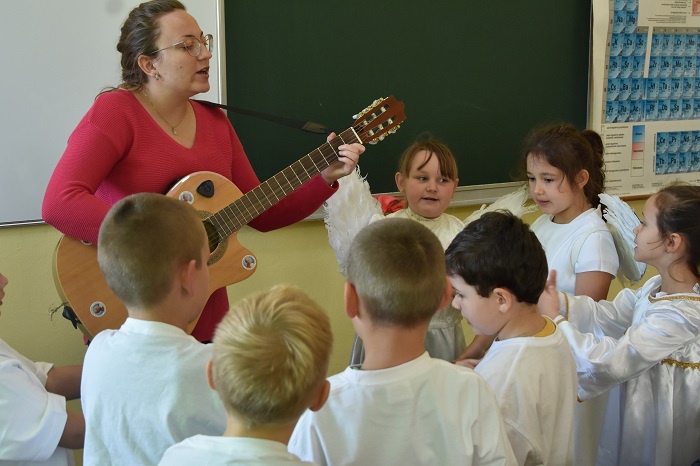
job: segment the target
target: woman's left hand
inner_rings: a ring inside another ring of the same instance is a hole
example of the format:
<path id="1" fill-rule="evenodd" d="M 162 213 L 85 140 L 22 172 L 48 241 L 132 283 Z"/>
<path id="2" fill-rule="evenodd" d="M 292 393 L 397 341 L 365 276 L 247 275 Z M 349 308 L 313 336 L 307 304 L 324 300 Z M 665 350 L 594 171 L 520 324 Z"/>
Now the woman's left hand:
<path id="1" fill-rule="evenodd" d="M 348 175 L 354 171 L 359 159 L 360 155 L 365 151 L 365 147 L 361 144 L 357 143 L 351 144 L 343 144 L 338 147 L 339 159 L 321 172 L 321 175 L 327 184 L 331 185 L 340 178 Z M 336 137 L 336 133 L 331 133 L 326 140 L 329 141 Z"/>

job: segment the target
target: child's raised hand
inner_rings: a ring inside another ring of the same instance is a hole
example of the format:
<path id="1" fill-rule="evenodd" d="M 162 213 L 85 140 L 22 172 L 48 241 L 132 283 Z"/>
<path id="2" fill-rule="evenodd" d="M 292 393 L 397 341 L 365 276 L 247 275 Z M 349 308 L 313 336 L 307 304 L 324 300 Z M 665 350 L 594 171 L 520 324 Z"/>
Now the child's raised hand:
<path id="1" fill-rule="evenodd" d="M 541 314 L 545 315 L 553 319 L 559 315 L 559 295 L 556 286 L 556 270 L 551 270 L 543 292 L 540 296 L 538 303 L 538 308 Z"/>

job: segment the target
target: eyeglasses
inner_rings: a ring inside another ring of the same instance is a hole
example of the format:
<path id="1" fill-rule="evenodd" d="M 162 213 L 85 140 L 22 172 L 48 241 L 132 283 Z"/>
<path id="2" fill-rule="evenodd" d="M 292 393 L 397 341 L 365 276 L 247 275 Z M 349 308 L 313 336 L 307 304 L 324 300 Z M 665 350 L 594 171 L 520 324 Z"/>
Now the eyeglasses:
<path id="1" fill-rule="evenodd" d="M 166 47 L 154 51 L 148 54 L 150 55 L 154 55 L 164 50 L 175 47 L 179 47 L 187 51 L 190 56 L 194 57 L 198 57 L 201 52 L 202 44 L 204 44 L 209 52 L 213 51 L 213 34 L 208 34 L 204 36 L 203 42 L 194 37 L 188 37 L 181 41 Z"/>

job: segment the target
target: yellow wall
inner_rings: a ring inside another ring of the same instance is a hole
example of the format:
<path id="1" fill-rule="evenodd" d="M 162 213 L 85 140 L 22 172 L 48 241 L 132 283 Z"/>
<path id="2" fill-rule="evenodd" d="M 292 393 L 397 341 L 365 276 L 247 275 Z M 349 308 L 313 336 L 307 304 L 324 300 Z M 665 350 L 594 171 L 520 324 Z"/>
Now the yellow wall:
<path id="1" fill-rule="evenodd" d="M 82 341 L 82 334 L 59 315 L 49 316 L 48 310 L 60 304 L 53 282 L 52 269 L 53 250 L 60 236 L 51 226 L 42 225 L 0 228 L 0 271 L 10 279 L 0 318 L 0 338 L 31 359 L 49 361 L 60 365 L 81 363 L 86 349 Z M 329 374 L 333 374 L 343 370 L 347 364 L 354 335 L 352 326 L 343 312 L 343 278 L 338 272 L 337 261 L 327 241 L 327 233 L 322 220 L 310 220 L 276 231 L 263 234 L 245 227 L 238 235 L 239 242 L 255 253 L 259 261 L 258 269 L 248 280 L 228 287 L 232 300 L 281 282 L 286 282 L 299 286 L 326 309 L 330 316 L 335 339 Z M 473 211 L 473 206 L 450 209 L 453 215 L 464 218 Z M 640 215 L 644 201 L 631 201 L 631 205 Z M 614 296 L 622 287 L 615 280 L 610 294 Z M 539 214 L 530 214 L 524 219 L 531 223 Z M 471 340 L 471 331 L 466 324 L 467 341 Z M 77 403 L 70 403 L 73 408 L 80 409 Z M 649 270 L 645 279 L 655 273 Z"/>

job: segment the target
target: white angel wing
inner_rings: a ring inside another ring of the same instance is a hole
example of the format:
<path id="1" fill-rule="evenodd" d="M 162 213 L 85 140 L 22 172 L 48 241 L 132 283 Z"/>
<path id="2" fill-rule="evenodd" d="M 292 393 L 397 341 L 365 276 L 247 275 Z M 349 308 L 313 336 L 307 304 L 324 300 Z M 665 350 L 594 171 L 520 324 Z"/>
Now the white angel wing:
<path id="1" fill-rule="evenodd" d="M 370 223 L 370 219 L 375 215 L 383 215 L 381 204 L 371 194 L 369 183 L 360 174 L 358 166 L 354 172 L 338 180 L 339 184 L 339 190 L 325 202 L 324 207 L 325 214 L 324 219 L 328 234 L 330 245 L 334 251 L 339 264 L 341 273 L 345 275 L 345 263 L 349 247 L 355 235 L 364 227 Z"/>
<path id="2" fill-rule="evenodd" d="M 480 217 L 483 213 L 500 210 L 507 210 L 519 217 L 536 210 L 536 204 L 527 205 L 529 197 L 529 192 L 528 187 L 525 183 L 522 187 L 495 200 L 492 204 L 488 205 L 484 204 L 477 210 L 464 219 L 464 224 L 466 225 Z"/>
<path id="3" fill-rule="evenodd" d="M 646 264 L 638 262 L 634 260 L 634 248 L 635 246 L 633 229 L 641 223 L 633 209 L 625 202 L 621 200 L 618 196 L 601 193 L 599 197 L 604 207 L 603 216 L 607 222 L 608 229 L 611 231 L 620 262 L 620 267 L 618 271 L 617 277 L 625 287 L 628 281 L 633 285 L 640 281 L 646 270 Z"/>

